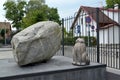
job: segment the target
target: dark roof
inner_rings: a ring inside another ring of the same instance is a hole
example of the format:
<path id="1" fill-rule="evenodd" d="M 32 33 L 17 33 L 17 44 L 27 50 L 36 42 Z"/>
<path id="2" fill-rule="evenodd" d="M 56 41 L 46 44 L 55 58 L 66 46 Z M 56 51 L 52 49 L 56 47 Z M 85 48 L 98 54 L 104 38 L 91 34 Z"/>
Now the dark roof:
<path id="1" fill-rule="evenodd" d="M 97 22 L 97 16 L 99 15 L 99 21 L 98 19 L 99 22 L 98 23 L 100 27 L 104 27 L 105 25 L 112 24 L 119 25 L 117 22 L 111 19 L 102 12 L 101 10 L 104 10 L 102 8 L 98 8 L 91 7 L 81 6 L 72 24 L 71 28 L 73 28 L 76 22 L 80 15 L 81 10 L 82 10 L 86 11 L 89 16 Z M 98 10 L 99 14 L 95 14 L 97 13 L 97 8 Z"/>
<path id="2" fill-rule="evenodd" d="M 109 12 L 120 12 L 120 9 L 116 9 L 110 8 L 108 9 L 104 8 L 100 8 L 101 10 L 105 10 Z"/>
<path id="3" fill-rule="evenodd" d="M 109 25 L 104 25 L 106 26 L 99 28 L 102 29 L 106 29 L 111 27 L 115 27 L 115 24 L 107 24 Z"/>

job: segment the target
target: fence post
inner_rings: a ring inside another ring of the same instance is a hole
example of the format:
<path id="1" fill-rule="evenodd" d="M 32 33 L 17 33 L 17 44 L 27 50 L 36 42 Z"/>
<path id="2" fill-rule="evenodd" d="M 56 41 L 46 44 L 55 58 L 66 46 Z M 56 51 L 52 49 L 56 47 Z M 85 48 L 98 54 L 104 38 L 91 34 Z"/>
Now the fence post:
<path id="1" fill-rule="evenodd" d="M 99 62 L 100 58 L 99 45 L 99 8 L 96 8 L 96 17 L 97 29 L 97 61 L 99 64 L 100 60 Z"/>
<path id="2" fill-rule="evenodd" d="M 119 51 L 119 63 L 120 61 L 120 12 L 118 12 L 118 17 L 119 29 L 118 36 L 119 34 L 119 45 L 118 43 Z M 119 64 L 119 70 L 120 68 L 120 62 Z M 119 6 L 120 6 L 120 5 L 119 4 Z"/>
<path id="3" fill-rule="evenodd" d="M 64 18 L 62 18 L 62 54 L 64 57 Z"/>

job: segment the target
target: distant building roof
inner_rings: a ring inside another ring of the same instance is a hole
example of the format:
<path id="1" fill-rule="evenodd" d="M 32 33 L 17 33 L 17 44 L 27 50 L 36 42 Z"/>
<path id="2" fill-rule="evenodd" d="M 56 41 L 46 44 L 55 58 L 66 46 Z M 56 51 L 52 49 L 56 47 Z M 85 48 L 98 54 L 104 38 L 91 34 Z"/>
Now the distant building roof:
<path id="1" fill-rule="evenodd" d="M 90 17 L 96 21 L 97 21 L 97 18 L 98 14 L 96 14 L 97 8 L 84 6 L 81 6 L 78 12 L 77 13 L 77 14 L 72 24 L 71 28 L 73 28 L 76 22 L 80 15 L 81 10 L 87 11 L 86 12 Z M 98 23 L 101 28 L 109 24 L 119 25 L 117 22 L 111 19 L 100 10 L 104 10 L 103 8 L 98 8 L 99 14 L 99 21 L 98 19 L 99 22 Z M 120 11 L 120 10 L 114 10 L 108 9 L 110 11 Z M 105 11 L 106 10 L 107 10 L 106 8 Z"/>

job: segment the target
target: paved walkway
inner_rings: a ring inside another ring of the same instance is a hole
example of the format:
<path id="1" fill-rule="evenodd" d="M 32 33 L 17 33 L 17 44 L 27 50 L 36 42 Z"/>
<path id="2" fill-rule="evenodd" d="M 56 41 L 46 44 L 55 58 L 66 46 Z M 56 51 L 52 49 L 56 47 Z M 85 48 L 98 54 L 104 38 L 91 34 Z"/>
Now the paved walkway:
<path id="1" fill-rule="evenodd" d="M 0 48 L 0 59 L 2 59 L 13 58 L 12 49 L 13 48 Z"/>
<path id="2" fill-rule="evenodd" d="M 0 48 L 0 52 L 5 51 L 12 51 L 12 48 Z"/>
<path id="3" fill-rule="evenodd" d="M 5 48 L 0 48 L 0 59 L 2 59 L 13 58 L 12 49 L 13 48 L 7 47 L 3 47 Z M 68 57 L 72 57 L 72 48 L 74 47 L 70 46 L 65 46 L 64 49 L 64 56 Z M 60 49 L 57 53 L 56 55 L 63 55 L 62 52 L 62 48 L 60 48 Z"/>

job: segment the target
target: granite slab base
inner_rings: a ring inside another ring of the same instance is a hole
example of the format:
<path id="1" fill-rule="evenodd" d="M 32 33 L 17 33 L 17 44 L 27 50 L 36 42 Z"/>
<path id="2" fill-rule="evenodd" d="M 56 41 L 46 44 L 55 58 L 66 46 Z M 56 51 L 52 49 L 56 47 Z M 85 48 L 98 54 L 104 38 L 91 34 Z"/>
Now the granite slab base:
<path id="1" fill-rule="evenodd" d="M 106 80 L 106 66 L 105 64 L 91 63 L 89 64 L 91 65 L 83 66 L 76 66 L 72 65 L 72 59 L 67 57 L 61 56 L 54 56 L 52 59 L 45 63 L 36 63 L 38 64 L 23 67 L 19 67 L 15 61 L 13 60 L 15 59 L 4 59 L 0 60 L 0 80 Z"/>

